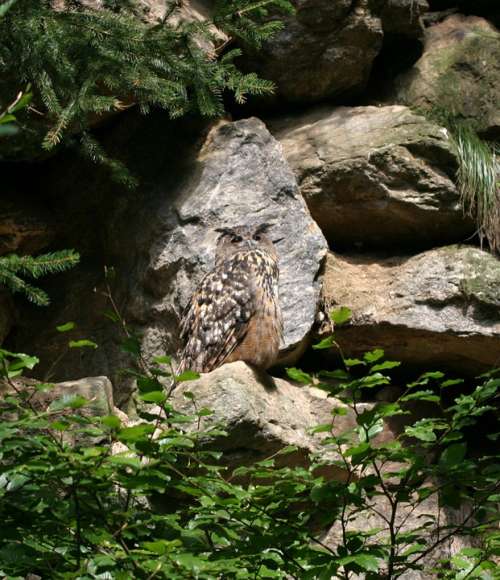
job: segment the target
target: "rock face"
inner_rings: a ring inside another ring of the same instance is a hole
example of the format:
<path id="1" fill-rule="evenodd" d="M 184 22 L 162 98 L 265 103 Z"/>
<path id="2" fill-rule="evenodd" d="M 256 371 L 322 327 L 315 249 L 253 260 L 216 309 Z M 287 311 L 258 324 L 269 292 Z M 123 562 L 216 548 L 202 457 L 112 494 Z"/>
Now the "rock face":
<path id="1" fill-rule="evenodd" d="M 60 383 L 56 383 L 48 390 L 34 390 L 30 398 L 30 400 L 34 408 L 39 411 L 46 411 L 52 402 L 67 396 L 79 395 L 88 400 L 89 404 L 84 406 L 81 411 L 84 415 L 91 416 L 103 416 L 114 413 L 115 409 L 114 405 L 112 384 L 107 377 L 101 376 L 99 377 L 90 377 L 82 378 L 76 381 L 68 381 Z M 37 381 L 22 378 L 20 379 L 14 379 L 14 383 L 19 390 L 30 390 L 37 385 Z M 0 381 L 0 392 L 2 395 L 12 391 L 12 387 L 6 382 Z M 123 415 L 119 410 L 118 412 L 122 417 Z"/>
<path id="2" fill-rule="evenodd" d="M 75 201 L 60 199 L 71 229 L 78 235 L 83 223 L 100 231 L 100 239 L 109 244 L 105 251 L 89 247 L 75 277 L 66 277 L 66 286 L 47 288 L 54 304 L 47 310 L 33 309 L 20 325 L 12 348 L 35 354 L 48 365 L 66 346 L 68 340 L 87 338 L 97 343 L 99 348 L 67 353 L 56 370 L 55 379 L 62 380 L 96 374 L 108 375 L 115 385 L 117 402 L 121 405 L 132 389 L 117 372 L 132 365 L 118 346 L 124 338 L 118 325 L 113 324 L 102 314 L 111 307 L 104 295 L 102 263 L 115 266 L 114 297 L 123 316 L 141 336 L 146 358 L 165 353 L 174 354 L 179 347 L 179 320 L 183 309 L 202 277 L 213 267 L 217 227 L 271 222 L 271 239 L 284 238 L 275 245 L 280 259 L 280 301 L 284 317 L 283 356 L 295 358 L 307 345 L 307 336 L 313 325 L 320 297 L 319 273 L 327 250 L 326 241 L 311 217 L 301 196 L 293 173 L 284 159 L 280 145 L 259 120 L 255 118 L 214 126 L 204 141 L 197 141 L 181 149 L 182 140 L 176 140 L 178 152 L 165 160 L 166 151 L 153 140 L 149 124 L 141 132 L 126 131 L 126 143 L 134 143 L 131 156 L 142 156 L 137 162 L 147 164 L 147 179 L 141 194 L 121 195 L 107 191 L 97 176 L 95 186 L 104 191 L 101 207 L 78 207 L 80 195 L 75 190 Z M 74 320 L 78 328 L 66 334 L 57 333 L 54 326 Z M 68 190 L 68 176 L 56 185 L 62 193 Z M 74 238 L 66 238 L 64 242 L 72 246 Z M 40 365 L 42 375 L 47 370 Z"/>
<path id="3" fill-rule="evenodd" d="M 433 250 L 411 257 L 378 258 L 373 256 L 356 257 L 328 255 L 324 287 L 326 303 L 349 306 L 353 312 L 352 324 L 336 331 L 337 339 L 346 353 L 358 355 L 375 347 L 383 347 L 388 357 L 425 367 L 449 368 L 460 373 L 476 373 L 500 364 L 500 262 L 488 253 L 473 247 L 450 246 Z"/>
<path id="4" fill-rule="evenodd" d="M 144 289 L 154 292 L 154 299 L 146 301 L 131 292 L 130 312 L 145 323 L 145 349 L 147 353 L 158 354 L 158 347 L 172 336 L 176 336 L 179 314 L 204 274 L 213 267 L 217 227 L 271 222 L 270 239 L 281 239 L 276 245 L 280 261 L 280 299 L 284 320 L 284 349 L 293 350 L 300 348 L 313 325 L 320 292 L 318 275 L 327 247 L 321 232 L 308 213 L 292 172 L 284 159 L 279 145 L 259 120 L 254 118 L 216 126 L 209 134 L 197 158 L 194 171 L 174 196 L 159 196 L 157 208 L 148 208 L 148 220 L 151 227 L 138 234 L 137 245 L 148 249 L 146 260 L 140 264 L 138 276 Z"/>
<path id="5" fill-rule="evenodd" d="M 380 18 L 370 10 L 369 1 L 363 0 L 355 3 L 348 0 L 333 1 L 327 0 L 295 0 L 296 13 L 292 16 L 279 18 L 286 26 L 266 43 L 262 51 L 247 58 L 247 65 L 262 76 L 275 82 L 280 95 L 291 101 L 313 102 L 328 97 L 359 93 L 367 83 L 373 61 L 380 49 L 382 42 L 382 26 Z"/>
<path id="6" fill-rule="evenodd" d="M 478 131 L 492 137 L 498 136 L 500 132 L 500 113 L 498 105 L 500 101 L 500 34 L 496 28 L 484 19 L 473 16 L 454 15 L 427 30 L 424 53 L 411 70 L 401 76 L 397 82 L 397 98 L 400 102 L 437 113 L 448 112 L 470 121 Z"/>
<path id="7" fill-rule="evenodd" d="M 335 407 L 346 407 L 340 401 L 327 397 L 325 392 L 313 387 L 297 386 L 285 380 L 271 377 L 265 374 L 259 375 L 244 362 L 235 362 L 223 366 L 195 381 L 180 384 L 174 392 L 173 405 L 179 411 L 189 414 L 195 413 L 194 403 L 182 395 L 186 390 L 193 394 L 197 409 L 206 408 L 212 410 L 213 414 L 201 420 L 207 425 L 222 423 L 228 435 L 215 443 L 216 449 L 224 451 L 224 461 L 234 467 L 243 464 L 248 464 L 265 458 L 290 445 L 297 446 L 296 452 L 282 456 L 281 461 L 291 465 L 306 465 L 308 460 L 308 455 L 322 450 L 321 442 L 324 434 L 311 434 L 310 430 L 320 424 L 330 423 L 332 419 L 331 410 Z M 356 427 L 355 413 L 349 410 L 346 415 L 336 417 L 335 426 L 339 433 Z M 341 468 L 330 464 L 327 476 L 343 479 L 345 473 Z M 387 426 L 377 441 L 390 439 L 394 436 Z M 364 408 L 371 408 L 370 404 L 360 404 Z"/>
<path id="8" fill-rule="evenodd" d="M 391 248 L 395 245 L 402 246 L 429 247 L 436 243 L 461 241 L 474 233 L 473 224 L 462 216 L 457 189 L 452 179 L 456 166 L 456 162 L 446 130 L 411 112 L 408 108 L 400 106 L 323 108 L 294 118 L 283 118 L 270 126 L 277 139 L 281 141 L 286 158 L 296 173 L 300 188 L 312 215 L 333 247 L 344 246 Z"/>
<path id="9" fill-rule="evenodd" d="M 385 0 L 382 4 L 381 15 L 384 34 L 389 33 L 410 37 L 421 38 L 424 33 L 424 29 L 421 16 L 428 10 L 429 6 L 427 0 Z"/>

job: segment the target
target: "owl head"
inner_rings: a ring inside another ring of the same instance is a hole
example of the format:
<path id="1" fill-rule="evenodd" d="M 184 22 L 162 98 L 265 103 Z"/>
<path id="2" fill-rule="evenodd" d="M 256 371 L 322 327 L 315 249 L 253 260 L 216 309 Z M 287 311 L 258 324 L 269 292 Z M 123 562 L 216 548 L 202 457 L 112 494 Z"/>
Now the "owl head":
<path id="1" fill-rule="evenodd" d="M 277 256 L 272 240 L 266 235 L 266 231 L 273 225 L 265 223 L 255 226 L 241 226 L 217 228 L 215 231 L 220 233 L 217 243 L 216 252 L 216 264 L 223 262 L 238 252 L 255 250 L 257 249 L 266 251 L 275 257 Z"/>

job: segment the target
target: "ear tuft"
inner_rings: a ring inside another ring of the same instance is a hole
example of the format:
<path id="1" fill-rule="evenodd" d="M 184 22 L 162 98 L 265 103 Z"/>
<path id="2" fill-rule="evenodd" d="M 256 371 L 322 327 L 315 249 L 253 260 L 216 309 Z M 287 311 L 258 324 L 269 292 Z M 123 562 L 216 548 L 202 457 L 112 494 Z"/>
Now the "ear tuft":
<path id="1" fill-rule="evenodd" d="M 214 232 L 215 231 L 222 234 L 223 235 L 234 235 L 234 233 L 232 229 L 224 227 L 219 227 L 221 228 L 215 228 Z"/>
<path id="2" fill-rule="evenodd" d="M 274 224 L 272 223 L 263 223 L 256 228 L 254 233 L 257 234 L 264 233 L 271 228 Z"/>

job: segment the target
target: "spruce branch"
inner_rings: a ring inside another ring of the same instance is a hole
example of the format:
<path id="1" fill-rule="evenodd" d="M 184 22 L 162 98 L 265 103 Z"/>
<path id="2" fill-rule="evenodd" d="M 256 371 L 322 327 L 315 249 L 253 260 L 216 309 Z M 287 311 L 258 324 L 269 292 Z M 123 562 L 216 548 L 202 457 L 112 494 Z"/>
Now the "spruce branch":
<path id="1" fill-rule="evenodd" d="M 46 275 L 63 272 L 75 266 L 79 261 L 80 255 L 72 249 L 43 254 L 38 256 L 20 256 L 16 254 L 12 254 L 0 257 L 0 283 L 13 293 L 19 293 L 24 294 L 29 301 L 40 306 L 45 306 L 49 304 L 50 300 L 46 292 L 26 282 L 21 276 L 36 279 Z"/>

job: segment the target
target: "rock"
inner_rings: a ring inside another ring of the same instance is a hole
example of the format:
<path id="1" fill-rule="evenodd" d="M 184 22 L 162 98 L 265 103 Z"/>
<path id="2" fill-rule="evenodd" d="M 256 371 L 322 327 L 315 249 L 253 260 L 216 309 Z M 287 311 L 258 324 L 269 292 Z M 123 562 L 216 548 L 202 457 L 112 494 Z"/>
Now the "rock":
<path id="1" fill-rule="evenodd" d="M 477 248 L 465 246 L 450 246 L 432 250 L 410 257 L 343 256 L 330 254 L 327 260 L 324 282 L 325 304 L 347 306 L 353 310 L 352 322 L 334 332 L 345 354 L 356 356 L 377 347 L 384 348 L 387 358 L 421 366 L 431 371 L 433 367 L 470 375 L 500 365 L 500 261 L 488 253 Z"/>
<path id="2" fill-rule="evenodd" d="M 386 0 L 383 4 L 381 10 L 381 17 L 384 34 L 392 34 L 406 36 L 412 38 L 419 38 L 423 37 L 424 31 L 422 20 L 422 15 L 428 10 L 429 6 L 427 0 Z"/>
<path id="3" fill-rule="evenodd" d="M 424 53 L 412 69 L 397 79 L 396 99 L 400 102 L 417 108 L 439 114 L 451 114 L 472 123 L 476 130 L 489 137 L 494 138 L 500 134 L 500 111 L 498 107 L 500 100 L 500 34 L 496 28 L 485 19 L 473 16 L 452 15 L 440 23 L 426 30 Z"/>
<path id="4" fill-rule="evenodd" d="M 224 453 L 224 462 L 234 467 L 255 462 L 270 456 L 290 445 L 299 448 L 294 452 L 277 458 L 278 463 L 290 465 L 307 465 L 309 454 L 319 452 L 323 449 L 321 442 L 325 434 L 311 434 L 310 430 L 316 426 L 332 422 L 331 408 L 346 406 L 336 399 L 328 398 L 325 392 L 313 387 L 297 386 L 285 380 L 258 373 L 241 361 L 224 365 L 194 381 L 180 384 L 174 392 L 172 403 L 176 410 L 194 415 L 195 409 L 207 408 L 213 411 L 212 415 L 202 418 L 202 427 L 221 424 L 229 436 L 218 439 L 213 446 Z M 350 411 L 345 415 L 335 417 L 335 430 L 339 433 L 356 427 L 355 413 Z M 345 473 L 339 466 L 329 465 L 327 476 L 343 479 Z M 387 427 L 378 441 L 386 440 L 394 437 Z M 194 394 L 194 402 L 184 397 L 186 390 Z M 370 403 L 361 403 L 362 408 L 371 408 Z"/>
<path id="5" fill-rule="evenodd" d="M 45 207 L 40 203 L 21 194 L 4 192 L 0 200 L 0 255 L 15 252 L 21 254 L 35 254 L 49 245 L 55 236 L 55 222 Z"/>
<path id="6" fill-rule="evenodd" d="M 113 389 L 111 382 L 106 376 L 100 376 L 96 377 L 87 377 L 72 381 L 67 381 L 53 384 L 52 387 L 46 390 L 34 390 L 39 381 L 22 377 L 11 380 L 20 391 L 33 390 L 30 401 L 34 408 L 39 411 L 46 411 L 52 402 L 67 396 L 80 395 L 90 402 L 80 409 L 85 416 L 103 416 L 108 415 L 114 412 Z M 0 393 L 3 395 L 14 390 L 11 385 L 4 381 L 0 381 Z M 119 410 L 118 412 L 122 418 L 124 416 Z"/>
<path id="7" fill-rule="evenodd" d="M 284 23 L 284 28 L 271 38 L 258 53 L 249 53 L 244 60 L 246 67 L 257 71 L 259 75 L 274 82 L 277 87 L 277 94 L 290 101 L 313 102 L 321 99 L 359 94 L 367 84 L 373 61 L 382 46 L 382 26 L 380 18 L 371 11 L 367 0 L 354 3 L 349 0 L 294 0 L 296 14 L 276 17 Z"/>
<path id="8" fill-rule="evenodd" d="M 280 299 L 284 320 L 284 350 L 300 351 L 314 322 L 320 292 L 318 276 L 327 248 L 326 243 L 319 229 L 311 218 L 301 197 L 293 174 L 283 157 L 280 145 L 270 134 L 260 120 L 253 118 L 213 127 L 198 155 L 195 168 L 175 196 L 157 196 L 157 208 L 148 208 L 149 229 L 138 233 L 137 245 L 147 250 L 147 259 L 139 265 L 138 277 L 143 287 L 141 296 L 131 291 L 130 311 L 136 318 L 145 320 L 145 352 L 158 355 L 158 348 L 172 336 L 176 336 L 179 314 L 204 274 L 213 267 L 215 243 L 218 236 L 214 229 L 222 226 L 271 222 L 273 226 L 269 233 L 271 239 L 283 239 L 276 244 L 280 262 Z M 145 289 L 154 294 L 154 301 L 148 300 Z"/>
<path id="9" fill-rule="evenodd" d="M 429 545 L 438 541 L 439 537 L 445 535 L 466 520 L 470 513 L 470 507 L 464 505 L 458 509 L 444 507 L 439 504 L 438 494 L 434 494 L 420 503 L 417 507 L 413 508 L 403 500 L 398 504 L 395 519 L 395 526 L 403 534 L 422 529 L 427 526 L 426 534 Z M 413 570 L 409 568 L 397 577 L 406 580 L 430 580 L 429 571 L 443 566 L 441 560 L 449 560 L 462 549 L 478 546 L 478 542 L 473 537 L 457 531 L 438 545 L 418 563 L 423 566 L 423 570 Z M 387 515 L 391 513 L 391 505 L 385 496 L 381 495 L 372 499 L 371 503 L 372 509 L 358 511 L 357 507 L 347 513 L 350 519 L 346 520 L 346 529 L 350 531 L 365 532 L 376 529 L 381 531 L 374 537 L 370 536 L 375 541 L 389 536 L 387 521 Z M 328 532 L 321 538 L 322 542 L 334 549 L 343 543 L 343 533 L 340 522 L 336 522 Z M 382 559 L 378 573 L 380 578 L 386 577 L 387 570 Z M 354 575 L 355 580 L 361 580 L 364 576 Z M 417 553 L 409 561 L 415 560 L 421 555 Z M 441 528 L 441 535 L 437 533 L 436 527 Z M 439 485 L 431 484 L 439 489 Z"/>
<path id="10" fill-rule="evenodd" d="M 312 215 L 332 246 L 392 248 L 396 244 L 400 246 L 425 247 L 464 240 L 475 231 L 472 221 L 463 217 L 457 189 L 452 179 L 457 163 L 446 130 L 411 112 L 407 107 L 400 106 L 323 108 L 292 118 L 284 118 L 271 124 L 271 130 L 282 144 L 285 156 L 295 172 L 300 188 Z"/>
<path id="11" fill-rule="evenodd" d="M 70 349 L 54 371 L 53 380 L 63 380 L 77 376 L 104 374 L 112 379 L 118 404 L 123 405 L 133 389 L 119 370 L 134 364 L 120 348 L 124 336 L 119 324 L 114 324 L 103 315 L 110 307 L 103 281 L 103 264 L 115 267 L 115 278 L 110 282 L 115 302 L 130 327 L 140 334 L 146 358 L 165 353 L 174 354 L 179 347 L 179 317 L 191 294 L 205 273 L 213 267 L 217 226 L 272 222 L 271 235 L 273 239 L 284 238 L 276 245 L 281 261 L 280 299 L 285 319 L 284 357 L 296 358 L 307 345 L 307 337 L 314 322 L 320 295 L 319 273 L 328 247 L 300 195 L 294 175 L 283 157 L 280 144 L 272 137 L 260 120 L 250 119 L 215 126 L 209 133 L 198 126 L 190 133 L 184 120 L 173 126 L 160 113 L 143 120 L 137 115 L 137 125 L 120 125 L 113 137 L 116 149 L 128 152 L 127 165 L 142 178 L 140 192 L 127 192 L 109 184 L 102 172 L 66 161 L 64 173 L 55 162 L 50 189 L 58 196 L 52 201 L 66 221 L 65 243 L 76 248 L 86 259 L 57 284 L 48 278 L 46 288 L 53 302 L 47 310 L 26 307 L 11 348 L 37 355 L 43 363 L 37 369 L 42 375 L 62 351 L 67 351 L 67 340 L 90 339 L 99 345 L 98 349 Z M 55 326 L 69 321 L 76 322 L 76 330 L 62 334 L 55 331 Z M 81 236 L 82 231 L 99 232 L 98 236 Z M 84 191 L 97 192 L 92 196 L 84 196 Z"/>

